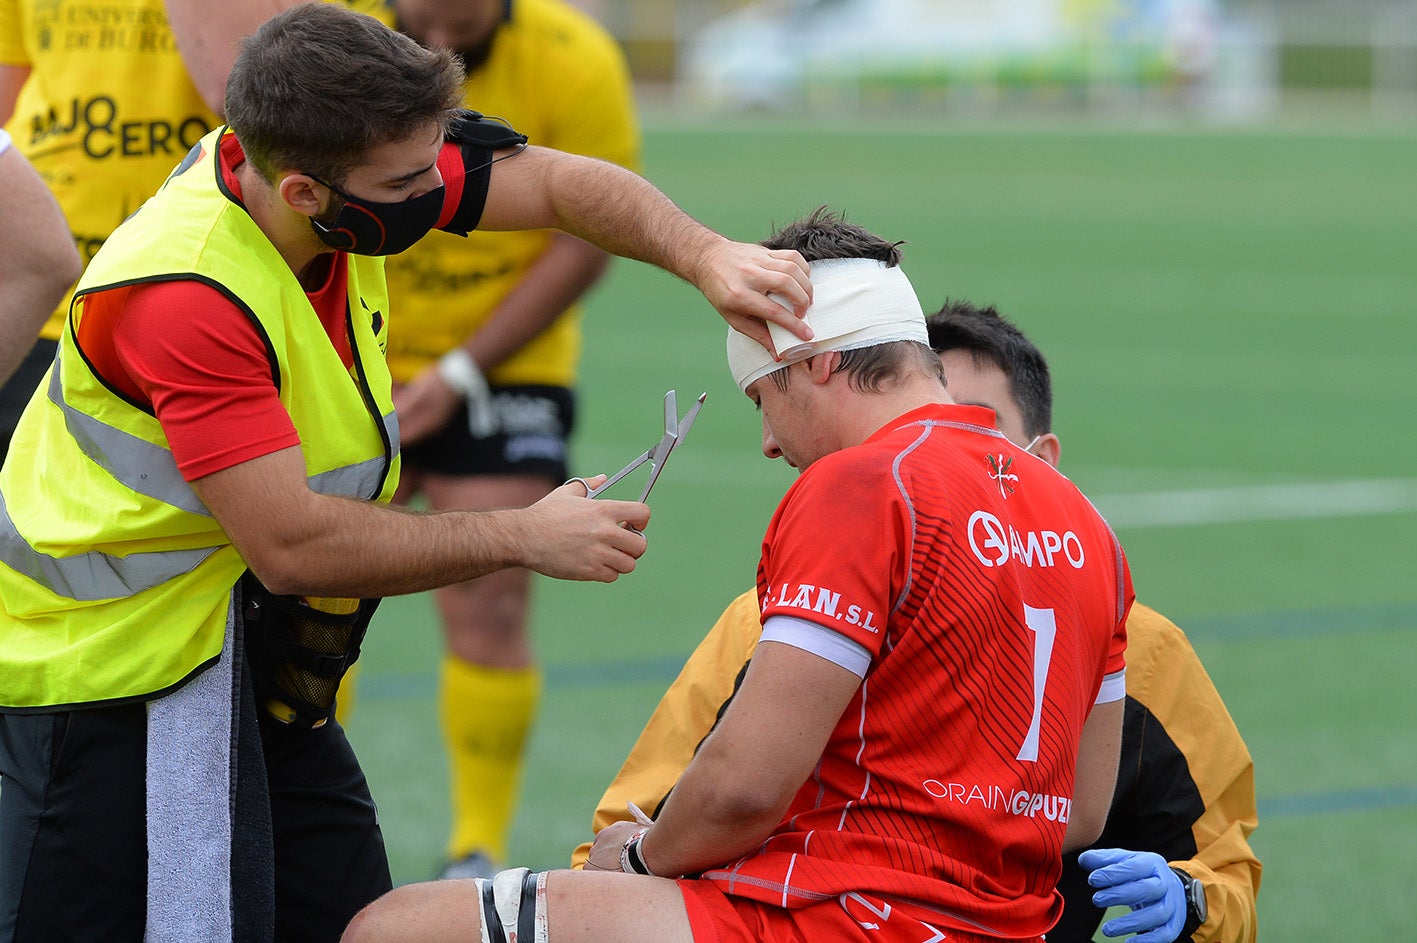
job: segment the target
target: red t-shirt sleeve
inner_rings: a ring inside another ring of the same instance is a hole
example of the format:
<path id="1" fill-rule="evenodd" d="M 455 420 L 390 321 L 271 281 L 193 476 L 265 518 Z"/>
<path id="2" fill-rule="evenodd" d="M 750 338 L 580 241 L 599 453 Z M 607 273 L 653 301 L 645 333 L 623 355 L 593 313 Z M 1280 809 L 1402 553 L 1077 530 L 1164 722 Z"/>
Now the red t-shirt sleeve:
<path id="1" fill-rule="evenodd" d="M 100 373 L 128 393 L 150 404 L 166 435 L 180 472 L 190 481 L 299 443 L 298 434 L 278 395 L 265 343 L 243 311 L 217 289 L 195 281 L 175 281 L 142 285 L 133 288 L 111 330 L 113 362 L 106 364 L 90 355 Z"/>
<path id="2" fill-rule="evenodd" d="M 838 631 L 877 656 L 882 649 L 886 623 L 892 608 L 891 586 L 898 586 L 900 537 L 894 517 L 881 511 L 892 501 L 878 475 L 844 452 L 818 460 L 793 486 L 770 524 L 763 557 L 763 621 L 774 615 L 799 617 Z M 855 500 L 841 500 L 841 494 L 856 494 Z"/>

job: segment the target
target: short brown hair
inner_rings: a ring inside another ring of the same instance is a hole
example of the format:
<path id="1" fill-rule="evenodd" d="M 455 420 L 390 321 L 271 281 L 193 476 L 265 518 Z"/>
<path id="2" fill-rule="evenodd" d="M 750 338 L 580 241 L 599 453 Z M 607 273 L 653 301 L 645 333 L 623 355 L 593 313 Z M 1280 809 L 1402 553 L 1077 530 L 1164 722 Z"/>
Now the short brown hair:
<path id="1" fill-rule="evenodd" d="M 406 139 L 433 122 L 444 128 L 462 104 L 463 69 L 454 56 L 446 50 L 429 50 L 372 18 L 330 2 L 305 2 L 271 18 L 242 41 L 226 87 L 225 116 L 251 162 L 266 180 L 273 181 L 277 172 L 293 168 L 338 183 L 376 146 Z"/>
<path id="2" fill-rule="evenodd" d="M 852 258 L 874 259 L 883 262 L 889 267 L 899 266 L 901 258 L 900 247 L 904 242 L 890 242 L 856 224 L 848 222 L 843 214 L 823 204 L 806 217 L 791 222 L 779 228 L 760 244 L 769 249 L 795 249 L 809 262 L 827 259 Z"/>

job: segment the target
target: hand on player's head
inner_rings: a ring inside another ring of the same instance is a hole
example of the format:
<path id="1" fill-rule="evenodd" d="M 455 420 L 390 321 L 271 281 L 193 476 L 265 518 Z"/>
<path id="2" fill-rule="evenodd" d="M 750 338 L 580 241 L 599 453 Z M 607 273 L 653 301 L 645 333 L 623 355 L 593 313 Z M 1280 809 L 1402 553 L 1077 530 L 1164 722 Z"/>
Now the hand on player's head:
<path id="1" fill-rule="evenodd" d="M 706 259 L 696 284 L 733 329 L 753 339 L 770 351 L 775 350 L 766 323 L 773 322 L 806 341 L 812 338 L 812 330 L 802 318 L 811 302 L 812 290 L 808 264 L 796 250 L 770 250 L 758 245 L 723 240 Z"/>

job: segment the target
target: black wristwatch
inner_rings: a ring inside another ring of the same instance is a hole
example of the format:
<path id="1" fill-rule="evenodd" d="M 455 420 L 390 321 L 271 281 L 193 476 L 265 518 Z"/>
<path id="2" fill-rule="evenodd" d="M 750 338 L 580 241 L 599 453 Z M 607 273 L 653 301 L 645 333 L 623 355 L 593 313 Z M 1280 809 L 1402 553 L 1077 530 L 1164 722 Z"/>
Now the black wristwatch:
<path id="1" fill-rule="evenodd" d="M 1186 900 L 1186 910 L 1187 916 L 1178 940 L 1190 940 L 1193 935 L 1207 919 L 1208 911 L 1204 885 L 1184 870 L 1172 866 L 1171 870 L 1180 878 Z"/>

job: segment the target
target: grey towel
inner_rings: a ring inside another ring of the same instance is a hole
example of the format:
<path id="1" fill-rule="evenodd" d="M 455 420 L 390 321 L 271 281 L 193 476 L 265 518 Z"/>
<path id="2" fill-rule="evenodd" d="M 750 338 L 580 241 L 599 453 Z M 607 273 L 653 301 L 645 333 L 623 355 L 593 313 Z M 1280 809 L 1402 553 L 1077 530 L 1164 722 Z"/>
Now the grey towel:
<path id="1" fill-rule="evenodd" d="M 239 588 L 233 591 L 222 653 L 217 663 L 174 693 L 148 704 L 147 796 L 148 887 L 146 943 L 262 943 L 273 936 L 273 872 L 268 791 L 241 636 Z"/>

